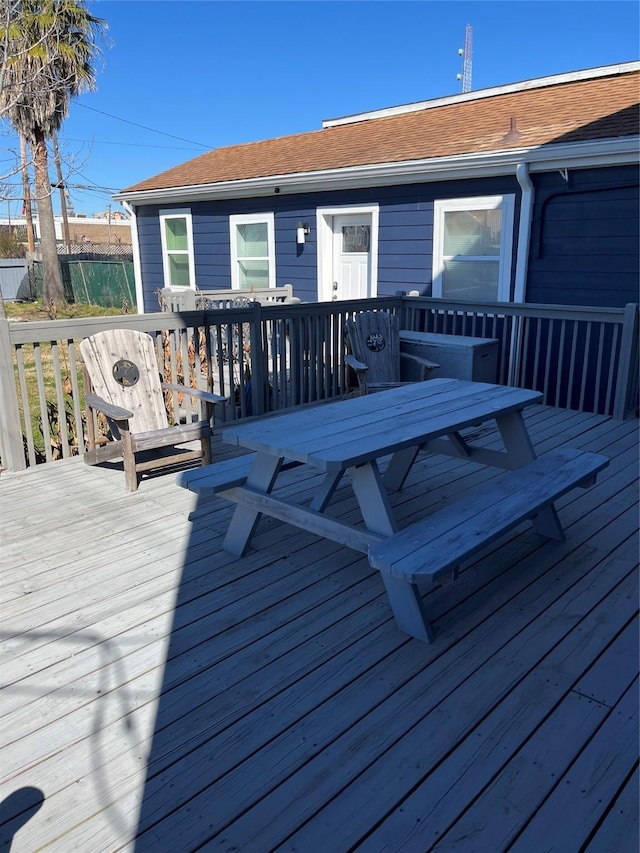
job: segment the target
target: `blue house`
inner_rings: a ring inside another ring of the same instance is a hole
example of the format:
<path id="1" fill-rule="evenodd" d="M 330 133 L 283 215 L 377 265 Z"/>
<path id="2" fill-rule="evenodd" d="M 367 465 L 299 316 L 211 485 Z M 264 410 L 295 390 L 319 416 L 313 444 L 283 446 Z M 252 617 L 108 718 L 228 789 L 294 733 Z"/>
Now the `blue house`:
<path id="1" fill-rule="evenodd" d="M 290 283 L 303 302 L 391 295 L 403 291 L 444 298 L 615 307 L 637 301 L 639 274 L 639 184 L 638 180 L 640 61 L 526 81 L 327 121 L 316 131 L 217 149 L 128 188 L 117 196 L 131 213 L 139 310 L 158 311 L 157 291 L 161 288 L 211 290 L 273 287 Z"/>

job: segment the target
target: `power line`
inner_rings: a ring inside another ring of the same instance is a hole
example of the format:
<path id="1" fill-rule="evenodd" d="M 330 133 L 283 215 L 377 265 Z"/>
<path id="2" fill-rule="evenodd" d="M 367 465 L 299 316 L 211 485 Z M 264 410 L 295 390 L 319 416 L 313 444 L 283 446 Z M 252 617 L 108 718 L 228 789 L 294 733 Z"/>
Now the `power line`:
<path id="1" fill-rule="evenodd" d="M 91 186 L 91 188 L 95 188 L 99 190 L 108 191 L 119 192 L 121 188 L 114 188 L 106 187 L 99 185 L 94 181 L 78 170 L 76 170 L 75 174 L 87 181 Z M 88 189 L 89 187 L 82 185 L 75 185 L 79 188 Z"/>
<path id="2" fill-rule="evenodd" d="M 66 183 L 65 186 L 66 187 L 84 190 L 95 191 L 99 191 L 109 193 L 119 192 L 121 188 L 116 188 L 100 186 L 96 185 L 78 184 L 72 183 Z"/>
<path id="3" fill-rule="evenodd" d="M 201 143 L 190 140 L 148 127 L 137 123 L 108 113 L 86 105 L 79 103 L 77 105 L 108 117 L 137 127 L 144 130 L 162 135 L 193 145 L 204 148 L 207 150 L 212 150 L 212 146 L 205 145 Z"/>
<path id="4" fill-rule="evenodd" d="M 65 137 L 66 141 L 71 142 L 77 142 L 89 144 L 112 145 L 117 145 L 131 147 L 149 148 L 149 143 L 139 143 L 121 142 L 81 139 L 69 137 Z M 189 150 L 182 146 L 154 145 L 154 148 L 166 150 L 178 150 L 182 151 Z"/>

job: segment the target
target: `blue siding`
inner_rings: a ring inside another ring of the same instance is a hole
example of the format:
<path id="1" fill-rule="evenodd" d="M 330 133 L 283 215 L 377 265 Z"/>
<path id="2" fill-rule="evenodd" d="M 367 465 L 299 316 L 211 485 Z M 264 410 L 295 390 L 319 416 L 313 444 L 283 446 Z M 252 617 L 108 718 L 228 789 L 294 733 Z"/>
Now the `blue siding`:
<path id="1" fill-rule="evenodd" d="M 296 296 L 304 301 L 317 301 L 317 244 L 316 221 L 316 203 L 310 204 L 306 197 L 292 196 L 278 200 L 278 206 L 273 208 L 275 212 L 276 278 L 276 285 L 292 284 Z M 296 244 L 296 233 L 297 225 L 299 221 L 309 223 L 310 231 L 303 246 Z"/>
<path id="2" fill-rule="evenodd" d="M 200 289 L 220 289 L 230 287 L 229 216 L 233 214 L 268 212 L 275 213 L 276 284 L 293 284 L 295 294 L 305 301 L 317 300 L 317 253 L 316 208 L 378 203 L 380 208 L 378 267 L 378 295 L 391 295 L 400 290 L 417 290 L 423 295 L 431 295 L 434 199 L 513 193 L 517 199 L 513 241 L 517 233 L 521 194 L 515 176 L 491 178 L 338 191 L 176 205 L 190 207 L 193 220 L 196 279 Z M 573 304 L 618 305 L 637 300 L 638 270 L 638 178 L 633 168 L 617 167 L 573 172 L 567 185 L 559 172 L 534 174 L 535 206 L 526 301 Z M 146 310 L 157 310 L 156 290 L 164 286 L 158 213 L 159 205 L 138 208 L 138 225 Z M 295 232 L 298 221 L 307 221 L 312 228 L 304 247 L 296 245 Z M 512 281 L 516 260 L 513 252 Z"/>
<path id="3" fill-rule="evenodd" d="M 230 243 L 228 219 L 228 215 L 208 209 L 209 205 L 192 206 L 192 224 L 193 228 L 195 272 L 197 286 L 202 290 L 217 290 L 231 287 L 229 258 L 230 254 Z"/>
<path id="4" fill-rule="evenodd" d="M 142 206 L 136 210 L 137 228 L 140 251 L 140 264 L 143 288 L 144 311 L 149 312 L 159 311 L 159 304 L 155 291 L 161 289 L 164 285 L 163 276 L 162 253 L 158 208 L 151 206 Z"/>
<path id="5" fill-rule="evenodd" d="M 145 304 L 148 310 L 157 310 L 156 291 L 164 286 L 158 209 L 189 207 L 192 213 L 196 280 L 200 289 L 221 289 L 230 287 L 229 215 L 241 213 L 270 212 L 275 213 L 276 285 L 292 284 L 296 295 L 304 301 L 315 301 L 317 297 L 317 250 L 316 207 L 334 207 L 377 203 L 380 207 L 378 274 L 378 295 L 393 295 L 399 290 L 418 290 L 427 295 L 431 292 L 433 201 L 437 198 L 516 192 L 517 186 L 513 177 L 433 184 L 415 184 L 403 186 L 267 197 L 251 199 L 140 207 L 137 212 Z M 298 221 L 308 221 L 312 229 L 303 248 L 296 245 L 295 232 Z"/>
<path id="6" fill-rule="evenodd" d="M 433 242 L 433 201 L 407 200 L 404 204 L 398 202 L 385 205 L 380 212 L 378 275 L 378 295 L 392 295 L 401 290 L 407 291 L 418 290 L 421 295 L 429 295 L 431 291 L 431 277 Z"/>
<path id="7" fill-rule="evenodd" d="M 535 176 L 536 192 L 527 288 L 527 301 L 556 304 L 621 307 L 627 303 L 638 301 L 638 286 L 640 274 L 639 252 L 640 214 L 638 174 L 636 167 L 613 167 L 606 169 L 596 169 L 569 171 L 567 182 L 558 172 Z"/>

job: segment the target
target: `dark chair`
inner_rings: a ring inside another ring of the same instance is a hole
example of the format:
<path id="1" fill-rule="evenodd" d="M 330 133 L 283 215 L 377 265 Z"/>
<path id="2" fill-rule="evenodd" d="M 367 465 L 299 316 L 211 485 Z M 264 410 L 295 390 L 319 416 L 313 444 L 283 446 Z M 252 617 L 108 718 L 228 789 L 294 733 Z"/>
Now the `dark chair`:
<path id="1" fill-rule="evenodd" d="M 399 323 L 397 316 L 383 311 L 365 311 L 347 321 L 346 326 L 348 342 L 351 352 L 345 356 L 345 363 L 355 371 L 360 392 L 364 394 L 427 379 L 432 371 L 440 365 L 418 356 L 400 352 Z M 410 365 L 416 378 L 406 379 L 403 368 Z"/>

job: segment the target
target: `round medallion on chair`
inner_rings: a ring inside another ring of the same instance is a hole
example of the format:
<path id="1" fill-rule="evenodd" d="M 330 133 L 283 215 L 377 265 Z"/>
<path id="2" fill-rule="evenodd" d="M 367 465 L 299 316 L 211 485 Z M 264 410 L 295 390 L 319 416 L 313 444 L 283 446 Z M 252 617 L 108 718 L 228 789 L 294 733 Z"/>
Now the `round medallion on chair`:
<path id="1" fill-rule="evenodd" d="M 384 349 L 386 345 L 386 343 L 383 335 L 379 333 L 372 333 L 367 336 L 366 341 L 366 345 L 368 349 L 374 352 L 378 352 Z"/>
<path id="2" fill-rule="evenodd" d="M 251 307 L 252 300 L 248 297 L 238 297 L 233 300 L 233 308 L 246 308 Z"/>
<path id="3" fill-rule="evenodd" d="M 139 369 L 134 363 L 126 359 L 119 359 L 113 366 L 112 373 L 115 380 L 123 387 L 130 387 L 136 385 L 140 377 Z"/>

